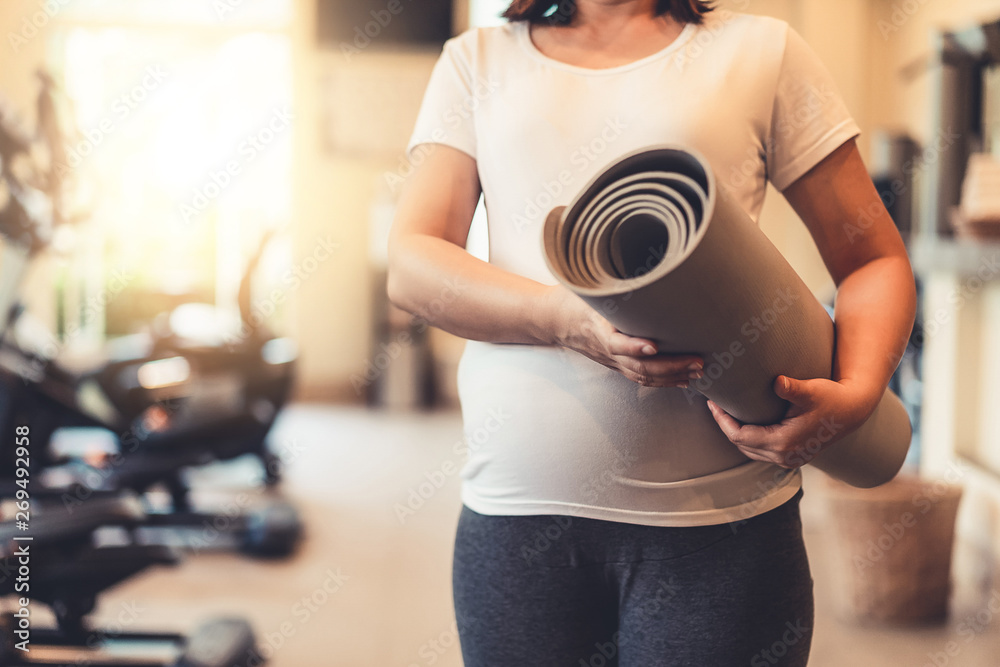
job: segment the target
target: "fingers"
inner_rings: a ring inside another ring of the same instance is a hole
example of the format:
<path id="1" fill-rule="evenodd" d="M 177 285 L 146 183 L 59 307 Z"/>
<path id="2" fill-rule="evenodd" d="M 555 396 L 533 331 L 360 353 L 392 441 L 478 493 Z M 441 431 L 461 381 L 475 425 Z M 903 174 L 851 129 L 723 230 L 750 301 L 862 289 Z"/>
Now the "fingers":
<path id="1" fill-rule="evenodd" d="M 616 331 L 608 337 L 608 353 L 616 357 L 622 370 L 656 381 L 698 379 L 689 376 L 694 373 L 700 373 L 703 366 L 702 359 L 696 355 L 677 355 L 659 354 L 655 341 L 631 336 Z"/>
<path id="2" fill-rule="evenodd" d="M 703 360 L 696 355 L 675 355 L 659 354 L 655 341 L 644 338 L 627 335 L 613 329 L 606 339 L 606 349 L 617 369 L 627 378 L 641 385 L 651 387 L 687 387 L 691 381 L 702 377 Z"/>
<path id="3" fill-rule="evenodd" d="M 630 336 L 616 331 L 609 336 L 608 343 L 608 350 L 613 355 L 635 357 L 647 357 L 657 354 L 656 344 L 652 340 Z"/>
<path id="4" fill-rule="evenodd" d="M 739 447 L 760 448 L 773 429 L 769 426 L 762 426 L 750 424 L 743 424 L 712 401 L 708 400 L 708 406 L 717 423 L 729 440 Z"/>
<path id="5" fill-rule="evenodd" d="M 629 380 L 643 386 L 663 388 L 686 388 L 690 381 L 687 375 L 680 375 L 665 377 L 660 377 L 654 376 L 626 368 L 624 368 L 617 358 L 606 358 L 599 356 L 592 356 L 591 359 L 610 369 L 619 373 Z"/>
<path id="6" fill-rule="evenodd" d="M 683 356 L 658 355 L 642 359 L 637 359 L 630 357 L 618 357 L 619 366 L 624 375 L 645 386 L 668 387 L 688 386 L 691 381 L 699 379 L 703 376 L 702 365 L 700 358 L 688 355 Z"/>
<path id="7" fill-rule="evenodd" d="M 778 431 L 790 427 L 786 424 L 770 425 L 764 426 L 740 423 L 710 399 L 707 403 L 710 411 L 720 428 L 731 442 L 748 458 L 774 464 L 791 470 L 802 465 L 800 457 L 794 455 L 794 449 L 789 449 L 784 438 L 778 437 Z"/>
<path id="8" fill-rule="evenodd" d="M 628 379 L 636 383 L 647 387 L 670 388 L 687 388 L 691 381 L 687 375 L 659 376 L 650 375 L 619 367 L 617 370 Z"/>
<path id="9" fill-rule="evenodd" d="M 701 360 L 697 357 L 683 356 L 658 355 L 653 357 L 639 360 L 628 358 L 622 359 L 622 364 L 631 370 L 639 373 L 662 377 L 671 376 L 681 376 L 697 379 L 703 376 Z"/>
<path id="10" fill-rule="evenodd" d="M 794 464 L 789 462 L 790 460 L 786 455 L 766 450 L 747 448 L 736 446 L 747 458 L 775 465 L 787 469 L 794 469 L 801 466 L 799 464 Z"/>
<path id="11" fill-rule="evenodd" d="M 776 394 L 781 398 L 788 401 L 794 405 L 806 408 L 812 407 L 816 401 L 813 389 L 813 385 L 815 381 L 811 380 L 804 381 L 788 377 L 780 374 L 775 380 L 773 387 Z"/>
<path id="12" fill-rule="evenodd" d="M 707 405 L 713 417 L 726 436 L 732 441 L 734 437 L 739 437 L 739 432 L 742 424 L 733 417 L 720 408 L 714 401 L 708 399 Z"/>

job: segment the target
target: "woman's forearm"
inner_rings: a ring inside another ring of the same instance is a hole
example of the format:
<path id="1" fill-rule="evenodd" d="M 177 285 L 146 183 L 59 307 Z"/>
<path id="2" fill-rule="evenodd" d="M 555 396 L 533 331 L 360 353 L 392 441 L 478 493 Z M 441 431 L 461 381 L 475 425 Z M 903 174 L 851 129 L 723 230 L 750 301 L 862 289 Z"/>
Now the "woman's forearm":
<path id="1" fill-rule="evenodd" d="M 904 352 L 913 326 L 916 303 L 914 280 L 908 259 L 903 255 L 881 257 L 868 262 L 845 277 L 839 286 L 835 311 L 837 337 L 834 364 L 834 380 L 855 385 L 869 393 L 874 401 L 880 397 Z"/>
<path id="2" fill-rule="evenodd" d="M 388 289 L 390 300 L 397 306 L 426 320 L 429 324 L 464 338 L 498 343 L 553 344 L 554 323 L 549 305 L 551 288 L 535 281 L 506 271 L 472 256 L 464 249 L 446 240 L 425 234 L 411 233 L 396 238 L 390 247 L 390 262 Z"/>
<path id="3" fill-rule="evenodd" d="M 395 305 L 422 318 L 429 324 L 464 338 L 499 343 L 553 344 L 557 313 L 566 309 L 557 306 L 552 288 L 482 261 L 468 253 L 464 247 L 481 192 L 476 161 L 470 155 L 449 146 L 435 144 L 405 184 L 397 206 L 397 212 L 389 238 L 388 296 Z"/>
<path id="4" fill-rule="evenodd" d="M 702 360 L 696 356 L 657 354 L 652 341 L 620 333 L 585 303 L 562 286 L 548 286 L 501 269 L 474 257 L 452 242 L 429 235 L 412 233 L 397 237 L 390 246 L 389 296 L 396 305 L 427 320 L 431 324 L 464 338 L 491 342 L 563 346 L 616 371 L 636 383 L 651 387 L 687 387 L 690 380 L 701 377 Z"/>

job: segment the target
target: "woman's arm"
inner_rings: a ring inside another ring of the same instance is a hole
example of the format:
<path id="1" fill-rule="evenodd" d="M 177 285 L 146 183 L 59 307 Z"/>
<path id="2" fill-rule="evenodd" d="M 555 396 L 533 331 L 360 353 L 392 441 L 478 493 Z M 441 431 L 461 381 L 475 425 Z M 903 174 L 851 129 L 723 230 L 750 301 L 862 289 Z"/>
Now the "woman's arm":
<path id="1" fill-rule="evenodd" d="M 744 426 L 710 401 L 714 416 L 729 438 L 749 457 L 795 468 L 807 462 L 803 457 L 803 444 L 832 423 L 838 428 L 828 445 L 860 425 L 874 411 L 906 346 L 914 321 L 916 305 L 915 284 L 905 246 L 866 171 L 855 142 L 851 139 L 783 191 L 786 198 L 807 226 L 838 289 L 835 311 L 837 337 L 832 381 L 777 377 L 774 391 L 793 404 L 785 420 L 774 426 Z"/>
<path id="2" fill-rule="evenodd" d="M 877 403 L 903 354 L 913 327 L 916 308 L 915 283 L 906 248 L 866 170 L 855 142 L 851 140 L 829 156 L 820 167 L 789 186 L 783 194 L 808 227 L 819 248 L 825 264 L 838 288 L 835 311 L 837 327 L 837 352 L 834 362 L 834 380 L 857 384 Z"/>
<path id="3" fill-rule="evenodd" d="M 560 286 L 548 286 L 504 270 L 474 257 L 464 249 L 470 226 L 481 191 L 476 162 L 471 156 L 448 146 L 436 145 L 406 182 L 390 235 L 388 289 L 389 299 L 400 308 L 425 318 L 430 324 L 465 338 L 492 342 L 566 346 L 624 374 L 632 380 L 648 386 L 685 386 L 694 371 L 688 368 L 695 363 L 700 370 L 701 361 L 698 357 L 657 355 L 652 341 L 623 335 L 572 293 Z"/>
<path id="4" fill-rule="evenodd" d="M 389 239 L 388 295 L 393 303 L 406 311 L 419 315 L 435 326 L 465 338 L 504 343 L 550 344 L 554 342 L 540 312 L 535 309 L 547 290 L 539 283 L 502 270 L 471 255 L 464 249 L 481 188 L 474 159 L 461 151 L 442 145 L 434 145 L 423 164 L 410 176 L 403 188 Z"/>

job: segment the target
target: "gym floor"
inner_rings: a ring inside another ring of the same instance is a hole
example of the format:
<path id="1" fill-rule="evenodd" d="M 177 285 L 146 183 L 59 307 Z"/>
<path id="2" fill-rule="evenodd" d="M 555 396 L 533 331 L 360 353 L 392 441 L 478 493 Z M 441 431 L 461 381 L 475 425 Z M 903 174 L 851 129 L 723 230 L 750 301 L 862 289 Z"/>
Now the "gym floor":
<path id="1" fill-rule="evenodd" d="M 191 553 L 179 567 L 151 571 L 110 592 L 103 600 L 96 618 L 132 629 L 147 627 L 187 629 L 213 615 L 238 614 L 252 619 L 271 667 L 459 667 L 461 663 L 450 600 L 450 555 L 452 537 L 460 506 L 457 470 L 462 462 L 452 449 L 462 436 L 458 412 L 404 415 L 369 411 L 362 408 L 301 405 L 290 408 L 277 426 L 275 443 L 287 462 L 281 491 L 299 504 L 308 532 L 299 553 L 287 561 L 257 561 L 230 553 Z M 822 510 L 808 480 L 803 510 L 817 596 L 817 624 L 811 663 L 812 667 L 993 666 L 1000 651 L 1000 621 L 985 624 L 980 634 L 959 633 L 961 620 L 989 609 L 987 598 L 965 592 L 955 596 L 951 620 L 946 625 L 917 629 L 868 628 L 835 617 L 824 545 Z M 251 497 L 262 492 L 252 485 L 258 474 L 253 464 L 238 462 L 203 473 L 215 487 L 229 486 L 229 497 L 241 491 Z M 406 506 L 408 492 L 428 480 L 428 473 L 441 487 L 424 486 L 425 504 L 401 520 L 397 506 Z"/>

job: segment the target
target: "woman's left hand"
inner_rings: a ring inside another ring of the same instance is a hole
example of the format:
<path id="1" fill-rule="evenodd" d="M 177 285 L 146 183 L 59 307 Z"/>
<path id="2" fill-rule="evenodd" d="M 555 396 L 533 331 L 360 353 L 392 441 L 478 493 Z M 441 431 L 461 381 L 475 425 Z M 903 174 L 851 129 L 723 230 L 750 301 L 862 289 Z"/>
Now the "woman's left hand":
<path id="1" fill-rule="evenodd" d="M 714 418 L 729 440 L 749 458 L 775 464 L 788 469 L 798 468 L 808 463 L 820 452 L 857 428 L 871 415 L 881 398 L 881 393 L 877 394 L 848 381 L 838 382 L 825 379 L 799 380 L 778 375 L 774 384 L 776 395 L 792 403 L 784 419 L 775 425 L 759 425 L 743 424 L 710 400 L 708 406 Z"/>

